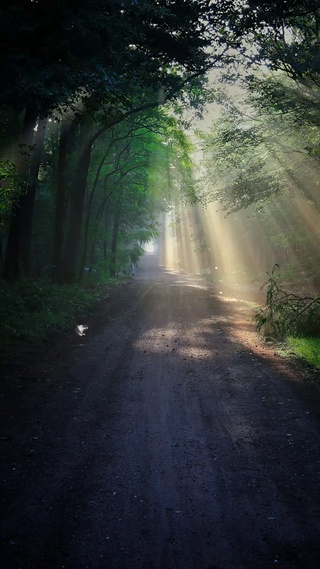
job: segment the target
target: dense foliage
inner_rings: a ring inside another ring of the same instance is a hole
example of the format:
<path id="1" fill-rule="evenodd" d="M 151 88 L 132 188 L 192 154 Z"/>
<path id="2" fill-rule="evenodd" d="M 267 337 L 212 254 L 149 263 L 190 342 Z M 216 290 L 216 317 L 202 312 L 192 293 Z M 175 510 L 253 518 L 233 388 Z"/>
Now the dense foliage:
<path id="1" fill-rule="evenodd" d="M 235 214 L 242 219 L 246 230 L 263 253 L 258 260 L 261 270 L 278 262 L 285 270 L 292 269 L 291 276 L 319 281 L 320 198 L 319 193 L 320 121 L 319 92 L 320 87 L 319 46 L 320 13 L 318 5 L 311 2 L 291 3 L 290 15 L 278 18 L 247 36 L 247 43 L 235 66 L 225 74 L 217 94 L 217 100 L 222 106 L 221 117 L 214 122 L 209 133 L 201 134 L 202 147 L 204 152 L 204 175 L 200 181 L 200 195 L 204 204 L 214 200 L 226 215 Z M 240 86 L 235 97 L 229 85 L 236 77 Z"/>
<path id="2" fill-rule="evenodd" d="M 282 219 L 282 205 L 298 187 L 305 201 L 319 209 L 317 198 L 320 147 L 319 82 L 319 8 L 316 0 L 234 2 L 230 0 L 185 0 L 181 2 L 166 0 L 49 0 L 3 0 L 0 9 L 0 65 L 1 79 L 0 102 L 0 260 L 2 277 L 9 284 L 27 276 L 33 279 L 44 278 L 59 284 L 79 282 L 87 272 L 113 278 L 141 255 L 143 244 L 157 234 L 157 215 L 179 201 L 191 203 L 218 200 L 227 213 L 254 207 L 266 210 L 265 235 L 281 242 L 286 257 L 286 239 L 300 251 L 299 255 L 315 263 L 311 232 L 293 233 L 289 222 L 284 232 L 276 232 L 269 219 Z M 187 125 L 185 110 L 200 113 L 212 96 L 205 73 L 211 69 L 222 70 L 226 82 L 241 78 L 246 94 L 246 105 L 237 106 L 215 88 L 215 97 L 223 102 L 226 112 L 209 135 L 202 136 L 204 147 L 205 182 L 200 191 L 195 187 L 191 157 L 192 147 L 185 134 Z"/>
<path id="3" fill-rule="evenodd" d="M 119 171 L 129 159 L 130 152 L 122 153 L 121 164 L 110 139 L 105 140 L 104 134 L 131 117 L 160 105 L 182 93 L 189 92 L 196 101 L 196 90 L 203 80 L 199 78 L 211 61 L 220 57 L 219 51 L 213 56 L 205 52 L 213 36 L 206 29 L 209 15 L 207 3 L 184 2 L 183 10 L 175 3 L 125 1 L 121 3 L 111 0 L 52 2 L 21 1 L 3 2 L 0 13 L 0 68 L 2 79 L 0 119 L 4 160 L 1 169 L 4 200 L 1 212 L 3 219 L 7 219 L 10 203 L 12 208 L 11 222 L 2 230 L 6 245 L 2 272 L 7 280 L 15 280 L 21 273 L 32 274 L 51 264 L 55 266 L 59 281 L 71 282 L 82 269 L 81 244 L 86 195 L 96 153 L 104 154 L 103 143 L 109 148 L 109 162 Z M 45 192 L 51 203 L 50 219 L 51 235 L 45 235 L 47 253 L 45 262 L 34 261 L 34 213 Z M 8 175 L 8 162 L 15 164 L 15 170 Z M 117 208 L 109 209 L 110 224 Z M 114 185 L 120 181 L 107 180 Z M 53 254 L 49 250 L 53 240 Z"/>

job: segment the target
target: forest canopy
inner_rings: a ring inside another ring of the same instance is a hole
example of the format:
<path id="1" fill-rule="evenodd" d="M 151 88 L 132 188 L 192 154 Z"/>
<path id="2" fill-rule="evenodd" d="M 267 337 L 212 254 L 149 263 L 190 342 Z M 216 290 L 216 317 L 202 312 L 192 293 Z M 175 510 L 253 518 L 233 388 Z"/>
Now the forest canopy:
<path id="1" fill-rule="evenodd" d="M 59 283 L 70 283 L 82 278 L 84 269 L 102 266 L 112 276 L 142 244 L 156 234 L 158 214 L 179 200 L 191 203 L 218 200 L 226 212 L 237 211 L 255 204 L 263 205 L 274 196 L 292 191 L 291 179 L 301 184 L 301 172 L 308 171 L 311 186 L 302 189 L 307 200 L 314 199 L 319 149 L 319 3 L 311 0 L 283 1 L 216 1 L 122 0 L 50 0 L 3 0 L 0 10 L 0 121 L 1 137 L 0 180 L 1 184 L 0 229 L 1 274 L 9 283 L 23 276 L 47 276 Z M 202 139 L 206 175 L 200 190 L 192 171 L 192 145 L 187 138 L 191 110 L 199 115 L 214 98 L 225 106 L 224 115 Z M 231 102 L 225 94 L 221 95 L 221 85 L 240 81 L 246 93 L 246 109 Z M 208 82 L 208 70 L 215 70 L 221 74 L 221 83 L 212 86 Z M 287 148 L 298 156 L 288 162 Z M 297 174 L 296 159 L 300 165 Z"/>

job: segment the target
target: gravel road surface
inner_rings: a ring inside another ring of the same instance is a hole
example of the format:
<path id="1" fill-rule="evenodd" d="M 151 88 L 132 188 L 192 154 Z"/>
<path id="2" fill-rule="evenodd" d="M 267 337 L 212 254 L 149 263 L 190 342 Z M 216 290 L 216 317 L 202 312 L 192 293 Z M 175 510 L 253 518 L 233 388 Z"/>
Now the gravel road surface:
<path id="1" fill-rule="evenodd" d="M 18 364 L 6 373 L 0 387 L 2 419 L 1 444 L 3 463 L 1 471 L 2 497 L 1 544 L 1 569 L 318 569 L 320 565 L 320 409 L 318 392 L 310 383 L 302 380 L 301 371 L 283 362 L 256 334 L 251 319 L 252 305 L 205 284 L 203 280 L 155 267 L 149 254 L 130 283 L 118 287 L 90 320 L 87 336 L 64 338 L 31 356 L 23 368 Z"/>

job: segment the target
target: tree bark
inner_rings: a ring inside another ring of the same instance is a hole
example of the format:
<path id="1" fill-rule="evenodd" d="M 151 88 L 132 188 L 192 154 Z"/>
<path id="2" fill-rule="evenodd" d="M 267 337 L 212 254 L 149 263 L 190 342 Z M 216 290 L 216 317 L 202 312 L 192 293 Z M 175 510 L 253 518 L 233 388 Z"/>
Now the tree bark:
<path id="1" fill-rule="evenodd" d="M 110 276 L 116 276 L 117 270 L 116 272 L 117 251 L 118 237 L 120 225 L 121 215 L 121 205 L 119 202 L 116 209 L 114 218 L 112 234 L 111 249 L 111 259 Z"/>
<path id="2" fill-rule="evenodd" d="M 37 131 L 35 135 L 35 147 L 32 156 L 29 175 L 30 175 L 30 182 L 27 187 L 24 204 L 23 229 L 22 243 L 21 248 L 21 261 L 24 273 L 30 275 L 31 269 L 32 232 L 34 205 L 38 179 L 39 172 L 43 155 L 45 135 L 48 119 L 41 119 L 38 124 Z"/>
<path id="3" fill-rule="evenodd" d="M 3 263 L 3 247 L 2 238 L 0 234 L 0 272 L 2 275 Z"/>
<path id="4" fill-rule="evenodd" d="M 4 271 L 3 276 L 8 281 L 14 281 L 19 277 L 21 266 L 21 255 L 24 226 L 24 222 L 26 195 L 27 188 L 26 183 L 22 181 L 22 187 L 19 198 L 13 205 L 5 255 L 4 264 Z M 28 107 L 25 112 L 18 154 L 16 163 L 18 171 L 21 177 L 25 176 L 29 173 L 30 163 L 30 155 L 32 148 L 34 137 L 34 130 L 37 119 L 37 110 L 33 107 Z"/>
<path id="5" fill-rule="evenodd" d="M 97 243 L 97 230 L 95 226 L 92 238 L 91 248 L 90 255 L 90 260 L 89 262 L 91 267 L 94 263 L 95 255 L 95 250 Z M 104 260 L 107 261 L 107 240 L 108 239 L 104 238 L 103 243 L 103 248 Z M 105 228 L 107 232 L 108 226 L 108 212 L 107 210 L 106 215 Z M 98 223 L 101 218 L 101 214 L 100 217 L 96 216 L 96 223 Z"/>
<path id="6" fill-rule="evenodd" d="M 106 263 L 107 259 L 107 242 L 106 238 L 104 238 L 103 245 L 103 250 L 104 260 Z"/>
<path id="7" fill-rule="evenodd" d="M 70 120 L 64 118 L 61 123 L 58 155 L 57 180 L 55 207 L 55 218 L 54 237 L 52 261 L 54 278 L 59 282 L 61 277 L 60 273 L 61 269 L 62 256 L 64 239 L 68 208 L 68 188 L 67 173 L 68 151 L 70 151 L 75 132 L 77 128 L 77 123 L 71 123 Z"/>
<path id="8" fill-rule="evenodd" d="M 98 167 L 96 174 L 95 180 L 91 190 L 88 202 L 85 224 L 84 239 L 82 259 L 80 269 L 80 274 L 82 278 L 82 276 L 87 256 L 88 242 L 89 229 L 90 219 L 93 201 L 95 192 L 99 179 L 102 168 L 109 152 L 111 147 L 111 143 L 109 143 L 107 150 L 103 156 Z M 105 181 L 104 188 L 105 190 L 106 181 L 112 172 L 105 177 Z M 95 241 L 95 237 L 94 235 L 93 241 Z"/>
<path id="9" fill-rule="evenodd" d="M 77 274 L 77 268 L 79 253 L 84 205 L 87 180 L 90 163 L 92 145 L 90 140 L 91 136 L 91 125 L 84 121 L 80 126 L 80 152 L 73 184 L 71 188 L 69 210 L 69 217 L 67 230 L 64 249 L 64 254 L 62 264 L 62 272 L 61 276 L 62 282 L 69 283 L 73 282 L 76 278 Z"/>

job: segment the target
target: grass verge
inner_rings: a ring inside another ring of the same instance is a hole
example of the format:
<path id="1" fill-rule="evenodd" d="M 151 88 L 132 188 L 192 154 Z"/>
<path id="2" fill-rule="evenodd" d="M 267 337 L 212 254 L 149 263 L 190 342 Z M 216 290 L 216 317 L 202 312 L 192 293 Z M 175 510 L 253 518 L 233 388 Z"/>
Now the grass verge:
<path id="1" fill-rule="evenodd" d="M 320 368 L 320 338 L 316 337 L 296 337 L 290 336 L 286 338 L 286 339 L 290 352 L 301 358 L 305 361 L 310 365 L 316 368 Z"/>

